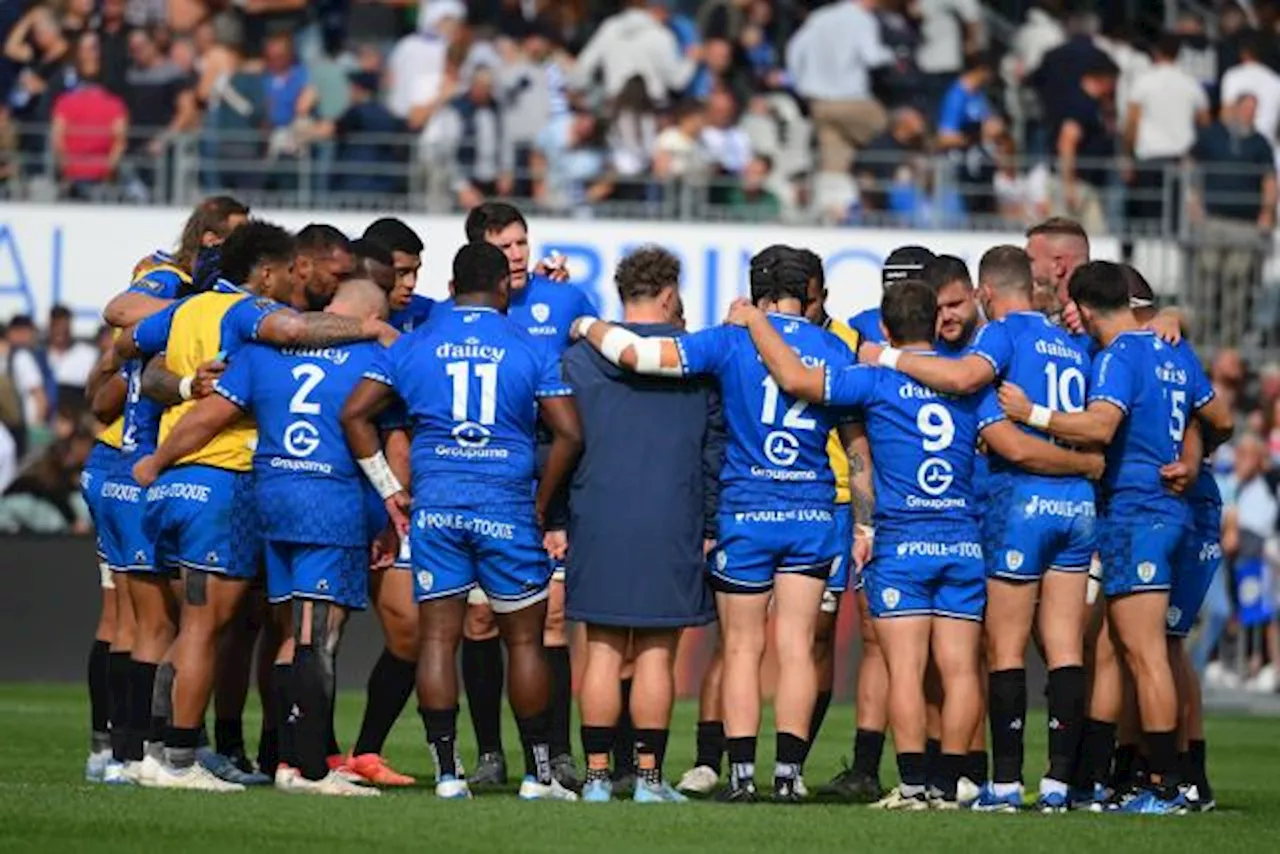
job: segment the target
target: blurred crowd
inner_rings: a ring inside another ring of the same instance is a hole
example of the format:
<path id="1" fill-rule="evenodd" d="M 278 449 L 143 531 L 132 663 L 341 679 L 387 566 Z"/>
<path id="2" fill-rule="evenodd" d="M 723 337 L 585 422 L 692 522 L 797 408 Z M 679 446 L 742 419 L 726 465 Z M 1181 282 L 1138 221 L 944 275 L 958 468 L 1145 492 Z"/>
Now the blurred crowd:
<path id="1" fill-rule="evenodd" d="M 89 376 L 100 356 L 111 344 L 110 330 L 105 327 L 93 343 L 74 339 L 72 331 L 72 313 L 64 306 L 53 307 L 42 332 L 30 316 L 16 315 L 0 327 L 0 533 L 30 532 L 51 533 L 85 533 L 91 529 L 87 508 L 80 495 L 80 473 L 100 428 L 85 402 L 85 389 Z"/>
<path id="2" fill-rule="evenodd" d="M 977 216 L 1021 223 L 1058 212 L 1078 217 L 1094 232 L 1129 222 L 1170 225 L 1185 211 L 1217 230 L 1271 228 L 1275 212 L 1274 152 L 1280 109 L 1276 0 L 1231 3 L 1179 19 L 1174 30 L 1103 7 L 1101 18 L 1069 0 L 981 3 L 975 0 L 425 0 L 72 0 L 29 2 L 0 3 L 0 87 L 9 94 L 0 127 L 0 172 L 17 194 L 39 185 L 70 196 L 156 199 L 182 182 L 176 141 L 188 140 L 199 190 L 263 191 L 351 200 L 417 199 L 434 190 L 464 210 L 492 195 L 532 200 L 544 211 L 585 213 L 607 202 L 661 216 L 689 192 L 742 220 L 813 216 L 832 222 L 954 227 Z M 1184 183 L 1178 175 L 1193 164 L 1201 175 Z M 1015 29 L 990 26 L 1012 16 Z"/>

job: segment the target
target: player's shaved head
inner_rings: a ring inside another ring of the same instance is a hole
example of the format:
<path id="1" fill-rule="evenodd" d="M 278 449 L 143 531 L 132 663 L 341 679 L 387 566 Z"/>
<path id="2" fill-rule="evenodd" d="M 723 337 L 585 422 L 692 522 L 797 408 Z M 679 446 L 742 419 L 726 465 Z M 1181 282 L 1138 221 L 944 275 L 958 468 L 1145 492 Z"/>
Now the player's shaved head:
<path id="1" fill-rule="evenodd" d="M 457 298 L 485 295 L 496 296 L 506 292 L 510 282 L 510 271 L 504 254 L 496 247 L 486 242 L 480 241 L 466 244 L 456 254 L 453 263 L 452 293 Z"/>
<path id="2" fill-rule="evenodd" d="M 1033 279 L 1030 258 L 1024 249 L 1011 245 L 1001 245 L 988 250 L 982 257 L 979 264 L 979 283 L 1004 294 L 1016 294 L 1025 296 L 1029 301 L 1032 295 Z"/>
<path id="3" fill-rule="evenodd" d="M 1079 222 L 1065 217 L 1052 217 L 1034 226 L 1027 231 L 1026 249 L 1031 261 L 1037 307 L 1051 314 L 1059 313 L 1068 298 L 1067 285 L 1075 269 L 1089 260 L 1090 248 L 1087 233 Z"/>
<path id="4" fill-rule="evenodd" d="M 378 284 L 366 277 L 356 277 L 346 279 L 338 284 L 334 297 L 326 310 L 334 314 L 361 319 L 371 318 L 386 319 L 389 310 L 386 294 Z"/>
<path id="5" fill-rule="evenodd" d="M 884 291 L 881 307 L 882 321 L 891 343 L 896 346 L 927 343 L 932 344 L 935 336 L 937 309 L 937 300 L 933 289 L 923 282 L 912 280 L 905 280 Z"/>

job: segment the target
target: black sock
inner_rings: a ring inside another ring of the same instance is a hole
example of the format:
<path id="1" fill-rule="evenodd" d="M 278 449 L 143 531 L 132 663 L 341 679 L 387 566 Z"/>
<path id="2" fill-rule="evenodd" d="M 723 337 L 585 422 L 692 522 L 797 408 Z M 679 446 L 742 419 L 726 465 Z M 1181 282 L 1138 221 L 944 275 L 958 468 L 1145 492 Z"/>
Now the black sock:
<path id="1" fill-rule="evenodd" d="M 435 763 L 438 780 L 448 777 L 458 777 L 457 728 L 458 706 L 447 709 L 434 709 L 420 708 L 419 713 L 423 723 L 427 741 Z"/>
<path id="2" fill-rule="evenodd" d="M 632 679 L 623 679 L 621 683 L 622 706 L 616 727 L 616 735 L 612 743 L 613 766 L 618 777 L 634 774 L 636 769 L 635 754 L 635 747 L 638 737 L 633 725 L 629 707 L 632 685 Z"/>
<path id="3" fill-rule="evenodd" d="M 128 746 L 128 760 L 137 761 L 143 759 L 144 739 L 150 734 L 154 737 L 151 714 L 152 700 L 156 678 L 157 665 L 131 660 L 129 676 L 129 716 L 131 721 Z M 163 738 L 163 723 L 158 737 Z"/>
<path id="4" fill-rule="evenodd" d="M 1024 736 L 1027 702 L 1026 669 L 1011 669 L 990 672 L 988 695 L 993 769 L 992 780 L 996 784 L 1021 782 L 1024 754 Z"/>
<path id="5" fill-rule="evenodd" d="M 695 766 L 707 766 L 713 768 L 719 775 L 726 745 L 723 723 L 719 721 L 700 721 L 697 726 L 697 752 L 695 760 Z"/>
<path id="6" fill-rule="evenodd" d="M 610 776 L 609 767 L 593 767 L 592 760 L 601 756 L 608 757 L 610 753 L 617 755 L 616 739 L 617 735 L 616 727 L 591 726 L 583 725 L 580 728 L 580 737 L 584 755 L 587 761 L 586 781 L 591 782 L 608 780 Z"/>
<path id="7" fill-rule="evenodd" d="M 1120 791 L 1136 783 L 1139 775 L 1138 769 L 1139 755 L 1138 746 L 1134 744 L 1120 744 L 1115 748 L 1111 787 Z"/>
<path id="8" fill-rule="evenodd" d="M 818 692 L 811 718 L 806 746 L 805 756 L 801 760 L 802 765 L 807 758 L 808 754 L 816 740 L 820 731 L 832 700 L 832 690 Z"/>
<path id="9" fill-rule="evenodd" d="M 226 719 L 220 718 L 215 719 L 215 741 L 217 752 L 224 756 L 231 757 L 244 752 L 243 720 L 239 717 Z"/>
<path id="10" fill-rule="evenodd" d="M 194 765 L 199 736 L 199 728 L 182 728 L 170 726 L 165 730 L 164 737 L 166 762 L 175 769 L 189 768 Z"/>
<path id="11" fill-rule="evenodd" d="M 865 776 L 878 780 L 880 767 L 882 760 L 885 741 L 885 732 L 858 728 L 855 734 L 853 768 Z"/>
<path id="12" fill-rule="evenodd" d="M 663 764 L 669 733 L 668 729 L 636 729 L 635 734 L 636 774 L 651 785 L 659 785 L 662 781 Z"/>
<path id="13" fill-rule="evenodd" d="M 534 778 L 538 783 L 547 784 L 551 783 L 550 758 L 548 742 L 549 713 L 545 710 L 537 714 L 526 718 L 516 718 L 524 754 L 525 766 L 525 776 Z"/>
<path id="14" fill-rule="evenodd" d="M 1176 795 L 1181 779 L 1177 759 L 1177 734 L 1175 730 L 1160 732 L 1144 732 L 1144 739 L 1148 752 L 1148 768 L 1153 786 L 1162 798 L 1170 798 Z"/>
<path id="15" fill-rule="evenodd" d="M 548 709 L 549 717 L 549 748 L 553 757 L 572 753 L 570 741 L 571 710 L 572 704 L 572 674 L 568 646 L 546 647 L 546 656 L 551 672 L 551 701 Z"/>
<path id="16" fill-rule="evenodd" d="M 292 667 L 294 687 L 294 706 L 297 711 L 294 727 L 295 748 L 299 770 L 304 778 L 314 781 L 322 779 L 328 774 L 327 751 L 329 700 L 326 694 L 326 681 L 319 655 L 311 646 L 297 646 Z"/>
<path id="17" fill-rule="evenodd" d="M 726 738 L 726 745 L 730 768 L 730 780 L 732 788 L 739 788 L 749 783 L 754 783 L 756 754 L 757 750 L 757 736 L 746 737 Z"/>
<path id="18" fill-rule="evenodd" d="M 129 736 L 132 726 L 129 714 L 130 706 L 130 675 L 131 665 L 129 652 L 111 652 L 109 656 L 108 668 L 110 703 L 109 711 L 111 723 L 110 735 L 113 758 L 119 762 L 127 761 L 130 741 Z"/>
<path id="19" fill-rule="evenodd" d="M 948 754 L 939 752 L 931 775 L 926 767 L 926 777 L 929 785 L 941 791 L 945 800 L 954 801 L 957 797 L 958 779 L 963 776 L 965 764 L 967 760 L 967 754 Z"/>
<path id="20" fill-rule="evenodd" d="M 273 667 L 273 678 L 272 683 L 275 726 L 274 738 L 270 742 L 264 739 L 259 742 L 258 763 L 263 772 L 273 776 L 278 765 L 284 764 L 297 768 L 295 729 L 296 719 L 294 712 L 295 699 L 293 680 L 293 666 L 289 663 L 276 663 Z"/>
<path id="21" fill-rule="evenodd" d="M 775 782 L 782 780 L 793 780 L 800 775 L 803 761 L 808 752 L 808 743 L 804 737 L 785 732 L 777 732 L 775 738 Z"/>
<path id="22" fill-rule="evenodd" d="M 1188 775 L 1186 780 L 1195 784 L 1198 788 L 1201 801 L 1207 801 L 1212 799 L 1212 790 L 1207 777 L 1207 746 L 1205 740 L 1198 739 L 1189 741 L 1188 758 Z"/>
<path id="23" fill-rule="evenodd" d="M 963 775 L 972 782 L 980 787 L 989 782 L 988 765 L 988 757 L 986 751 L 970 751 L 967 755 Z"/>
<path id="24" fill-rule="evenodd" d="M 941 775 L 940 758 L 942 754 L 940 739 L 927 738 L 925 749 L 925 769 L 926 779 L 932 783 L 937 778 Z"/>
<path id="25" fill-rule="evenodd" d="M 92 645 L 87 664 L 87 679 L 90 698 L 92 750 L 98 752 L 111 747 L 109 731 L 111 715 L 110 668 L 110 642 L 95 639 Z"/>
<path id="26" fill-rule="evenodd" d="M 391 729 L 414 690 L 416 663 L 398 658 L 385 647 L 368 678 L 365 712 L 353 752 L 355 756 L 381 753 Z M 464 663 L 467 647 L 464 641 Z"/>
<path id="27" fill-rule="evenodd" d="M 463 682 L 466 693 L 469 714 L 475 732 L 479 753 L 501 753 L 503 749 L 501 737 L 501 708 L 505 669 L 500 638 L 495 637 L 486 640 L 476 641 L 463 639 L 461 657 Z"/>
<path id="28" fill-rule="evenodd" d="M 1092 790 L 1096 784 L 1107 784 L 1111 776 L 1112 757 L 1115 750 L 1115 736 L 1117 728 L 1115 724 L 1086 717 L 1083 727 L 1078 760 L 1074 776 L 1074 785 L 1081 790 Z"/>
<path id="29" fill-rule="evenodd" d="M 925 764 L 925 755 L 921 753 L 897 753 L 897 762 L 900 780 L 902 786 L 923 787 L 927 784 Z"/>
<path id="30" fill-rule="evenodd" d="M 1080 746 L 1082 734 L 1082 723 L 1085 715 L 1087 682 L 1083 666 L 1069 666 L 1054 669 L 1048 672 L 1048 725 L 1049 761 L 1048 778 L 1069 785 Z"/>

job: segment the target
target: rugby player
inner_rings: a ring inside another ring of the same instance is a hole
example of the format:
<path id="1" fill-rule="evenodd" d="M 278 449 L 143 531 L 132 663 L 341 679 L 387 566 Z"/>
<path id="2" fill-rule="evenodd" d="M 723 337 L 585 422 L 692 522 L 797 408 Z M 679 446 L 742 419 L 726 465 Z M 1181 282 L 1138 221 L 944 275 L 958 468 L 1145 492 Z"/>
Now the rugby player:
<path id="1" fill-rule="evenodd" d="M 1190 660 L 1184 640 L 1194 624 L 1209 588 L 1222 563 L 1222 499 L 1209 462 L 1212 451 L 1232 436 L 1234 425 L 1230 408 L 1223 398 L 1214 393 L 1212 399 L 1195 409 L 1204 440 L 1203 467 L 1185 495 L 1190 508 L 1192 534 L 1184 543 L 1170 593 L 1170 605 L 1166 620 L 1170 659 L 1178 695 L 1179 713 L 1179 748 L 1183 779 L 1189 804 L 1198 811 L 1212 810 L 1217 805 L 1207 775 L 1202 703 L 1199 679 Z M 1139 323 L 1150 324 L 1156 315 L 1154 294 L 1150 285 L 1136 268 L 1126 264 L 1122 266 L 1129 288 L 1130 304 Z M 1184 340 L 1174 347 L 1184 356 L 1189 372 L 1200 362 Z"/>
<path id="2" fill-rule="evenodd" d="M 936 257 L 932 251 L 924 247 L 915 245 L 908 245 L 895 248 L 884 261 L 881 274 L 882 288 L 887 289 L 895 284 L 905 281 L 922 281 L 925 266 Z M 878 305 L 863 311 L 850 318 L 847 325 L 858 334 L 860 342 L 883 345 L 886 340 L 881 318 L 881 309 Z"/>
<path id="3" fill-rule="evenodd" d="M 148 463 L 158 473 L 199 449 L 245 414 L 252 414 L 258 423 L 258 440 L 254 455 L 254 491 L 258 506 L 273 509 L 262 517 L 262 535 L 266 545 L 267 595 L 273 606 L 285 608 L 283 621 L 293 640 L 276 655 L 277 674 L 292 682 L 292 728 L 281 731 L 283 763 L 275 773 L 276 787 L 288 792 L 354 796 L 376 795 L 378 790 L 356 785 L 328 765 L 337 650 L 348 611 L 366 607 L 370 540 L 365 519 L 349 510 L 363 505 L 363 479 L 348 452 L 338 418 L 348 395 L 381 349 L 377 343 L 364 342 L 342 346 L 278 350 L 255 343 L 241 349 L 227 371 L 214 383 L 214 394 L 199 402 L 174 428 Z M 386 297 L 374 282 L 361 279 L 347 279 L 339 285 L 326 311 L 359 320 L 386 317 Z"/>
<path id="4" fill-rule="evenodd" d="M 210 697 L 215 641 L 242 601 L 249 583 L 257 575 L 260 549 L 252 491 L 250 447 L 256 436 L 251 420 L 243 419 L 159 477 L 145 459 L 133 468 L 136 483 L 147 489 L 143 531 L 155 544 L 154 564 L 166 570 L 184 569 L 186 576 L 180 630 L 174 646 L 173 720 L 165 736 L 165 764 L 151 767 L 151 784 L 166 787 L 238 792 L 243 786 L 219 780 L 194 761 L 200 724 Z M 283 228 L 254 220 L 235 230 L 223 245 L 220 259 L 225 277 L 210 292 L 191 296 L 144 320 L 117 340 L 115 353 L 125 359 L 164 351 L 167 369 L 184 377 L 208 360 L 232 358 L 243 345 L 257 340 L 278 346 L 313 347 L 396 335 L 385 323 L 322 313 L 296 314 L 278 299 L 288 300 L 293 292 L 292 266 L 297 253 L 293 238 Z M 160 428 L 161 443 L 192 405 L 189 401 L 164 411 Z"/>
<path id="5" fill-rule="evenodd" d="M 597 309 L 579 288 L 562 286 L 568 275 L 562 267 L 549 268 L 541 263 L 530 271 L 530 249 L 527 220 L 515 206 L 499 202 L 487 202 L 470 211 L 465 224 L 466 238 L 472 242 L 486 241 L 500 249 L 508 261 L 511 274 L 511 293 L 508 317 L 559 355 L 571 343 L 570 328 L 576 317 L 595 315 Z M 503 664 L 492 614 L 479 587 L 471 595 L 462 650 L 462 672 L 480 755 L 472 781 L 478 784 L 504 783 L 506 772 L 500 732 L 501 689 Z M 548 617 L 544 641 L 552 672 L 551 731 L 552 766 L 557 780 L 570 789 L 580 789 L 581 783 L 571 750 L 570 729 L 572 706 L 572 674 L 564 618 L 564 561 L 567 550 L 567 496 L 561 493 L 548 512 L 547 545 L 555 565 L 547 611 Z M 547 431 L 539 430 L 539 462 L 544 459 L 550 444 Z"/>
<path id="6" fill-rule="evenodd" d="M 311 223 L 296 234 L 297 255 L 294 262 L 293 287 L 288 304 L 298 311 L 322 311 L 333 301 L 339 283 L 351 277 L 354 272 L 355 260 L 350 240 L 339 230 L 332 225 Z"/>
<path id="7" fill-rule="evenodd" d="M 834 684 L 836 625 L 841 599 L 851 580 L 850 565 L 858 575 L 869 554 L 873 497 L 865 435 L 859 424 L 840 425 L 828 438 L 827 453 L 835 479 L 835 517 L 841 548 L 832 575 L 828 578 L 815 631 L 814 659 L 818 674 L 818 693 L 810 724 L 807 748 L 811 748 L 822 726 L 832 698 Z M 851 358 L 857 357 L 859 334 L 826 313 L 827 290 L 822 258 L 810 250 L 775 245 L 760 252 L 763 263 L 778 263 L 788 258 L 805 269 L 807 276 L 807 303 L 805 315 L 809 322 L 833 334 L 849 348 Z M 724 735 L 718 695 L 711 704 L 700 709 L 698 726 L 700 759 L 681 779 L 677 789 L 697 794 L 708 794 L 717 786 Z M 718 684 L 721 678 L 723 649 L 718 643 L 714 656 L 704 680 Z M 797 775 L 796 788 L 802 797 L 808 794 L 802 775 Z M 717 740 L 721 747 L 713 752 L 703 742 L 708 737 Z"/>
<path id="8" fill-rule="evenodd" d="M 999 391 L 1002 406 L 1011 419 L 1034 426 L 1063 442 L 1106 447 L 1108 466 L 1102 489 L 1103 509 L 1099 517 L 1098 540 L 1104 575 L 1103 585 L 1111 629 L 1134 681 L 1149 764 L 1148 788 L 1123 806 L 1124 812 L 1164 814 L 1187 812 L 1189 804 L 1179 787 L 1177 696 L 1166 637 L 1166 621 L 1173 578 L 1189 533 L 1188 505 L 1162 479 L 1166 467 L 1180 460 L 1188 435 L 1199 457 L 1200 431 L 1193 412 L 1212 398 L 1212 389 L 1199 364 L 1192 365 L 1150 331 L 1142 328 L 1129 305 L 1128 285 L 1121 266 L 1107 262 L 1089 262 L 1073 272 L 1068 290 L 1091 336 L 1103 349 L 1094 362 L 1086 410 L 1060 413 L 1032 404 L 1023 388 L 1006 381 Z"/>
<path id="9" fill-rule="evenodd" d="M 958 789 L 982 707 L 978 665 L 982 615 L 985 598 L 977 516 L 973 504 L 972 481 L 975 448 L 979 437 L 1000 454 L 1015 457 L 1038 470 L 1101 474 L 1101 458 L 1068 451 L 1029 436 L 1001 421 L 992 391 L 965 399 L 938 395 L 892 369 L 907 349 L 931 354 L 937 319 L 936 297 L 924 283 L 904 283 L 885 292 L 882 315 L 892 346 L 882 354 L 883 368 L 862 366 L 839 370 L 805 366 L 758 311 L 739 302 L 729 319 L 747 326 L 766 366 L 781 388 L 802 400 L 862 408 L 865 414 L 877 494 L 875 557 L 867 573 L 868 602 L 890 674 L 890 712 L 902 785 L 883 807 L 901 809 L 959 808 Z M 923 679 L 931 651 L 943 686 L 941 753 L 936 779 L 927 779 L 924 754 L 926 717 Z M 932 532 L 933 540 L 921 539 L 923 529 Z M 938 789 L 937 798 L 929 798 L 929 787 Z"/>
<path id="10" fill-rule="evenodd" d="M 1025 650 L 1036 622 L 1048 667 L 1049 747 L 1049 770 L 1040 785 L 1039 810 L 1065 812 L 1083 724 L 1086 689 L 1083 648 L 1088 572 L 1095 546 L 1093 486 L 1084 477 L 1053 477 L 1028 472 L 996 455 L 991 462 L 993 503 L 983 517 L 983 539 L 987 563 L 986 642 L 989 668 L 988 687 L 995 766 L 991 786 L 974 807 L 984 811 L 1015 811 L 1021 806 L 1024 725 L 1027 702 Z M 985 253 L 978 269 L 983 308 L 991 321 L 982 328 L 968 355 L 947 362 L 904 353 L 897 359 L 897 369 L 936 391 L 959 395 L 974 394 L 995 382 L 1006 379 L 1032 389 L 1037 404 L 1063 413 L 1083 410 L 1090 357 L 1068 334 L 1032 308 L 1033 282 L 1030 258 L 1020 247 L 999 246 Z"/>
<path id="11" fill-rule="evenodd" d="M 436 794 L 443 798 L 469 797 L 469 789 L 457 756 L 456 726 L 458 694 L 456 659 L 466 613 L 466 594 L 478 584 L 487 594 L 511 662 L 509 691 L 525 753 L 525 777 L 519 789 L 523 799 L 576 800 L 576 796 L 552 777 L 548 743 L 550 674 L 541 644 L 551 570 L 538 536 L 549 500 L 568 475 L 580 449 L 580 430 L 568 388 L 559 380 L 558 351 L 532 340 L 521 324 L 503 316 L 511 296 L 509 264 L 498 249 L 484 242 L 466 244 L 454 258 L 453 302 L 431 326 L 403 340 L 380 358 L 349 399 L 342 419 L 351 451 L 383 498 L 402 535 L 411 532 L 411 556 L 421 632 L 417 684 L 421 716 L 437 770 Z M 373 420 L 395 393 L 404 402 L 413 426 L 413 493 L 412 526 L 403 512 L 408 497 L 383 456 Z M 535 412 L 555 434 L 536 497 L 532 493 L 535 462 Z"/>
<path id="12" fill-rule="evenodd" d="M 106 478 L 98 523 L 118 588 L 125 593 L 120 598 L 118 652 L 113 658 L 119 721 L 113 729 L 113 761 L 104 774 L 110 783 L 136 782 L 141 776 L 144 741 L 151 741 L 154 750 L 161 750 L 173 668 L 164 661 L 176 632 L 176 605 L 166 573 L 157 574 L 152 561 L 153 545 L 142 529 L 143 505 L 141 491 L 129 472 L 136 459 L 154 448 L 161 407 L 142 395 L 143 362 L 131 359 L 121 370 L 125 394 L 120 435 L 120 463 Z M 193 290 L 191 271 L 202 252 L 221 244 L 228 234 L 247 219 L 248 208 L 230 196 L 214 196 L 198 204 L 184 225 L 177 249 L 172 254 L 159 250 L 137 262 L 129 288 L 112 299 L 104 313 L 110 322 L 133 322 L 159 311 Z M 219 366 L 209 362 L 197 368 L 188 384 L 193 396 L 207 392 Z M 181 378 L 170 376 L 157 392 L 169 403 L 180 403 Z M 231 762 L 208 751 L 204 757 L 227 775 L 243 774 Z M 160 702 L 153 716 L 152 699 L 158 671 L 162 671 Z"/>
<path id="13" fill-rule="evenodd" d="M 743 804 L 757 800 L 755 777 L 756 744 L 760 720 L 760 667 L 764 651 L 768 608 L 772 597 L 776 615 L 779 682 L 774 700 L 777 735 L 773 797 L 783 803 L 801 799 L 795 784 L 806 754 L 810 724 L 817 699 L 818 682 L 813 653 L 817 620 L 827 579 L 843 548 L 833 514 L 834 478 L 825 445 L 837 419 L 826 408 L 813 408 L 782 393 L 768 378 L 742 330 L 720 326 L 680 338 L 640 338 L 622 327 L 589 318 L 577 322 L 575 330 L 614 364 L 640 373 L 677 377 L 711 374 L 720 380 L 729 442 L 721 475 L 720 538 L 712 557 L 712 583 L 716 593 L 724 649 L 723 710 L 731 779 L 721 798 Z M 776 324 L 791 345 L 815 363 L 845 365 L 853 362 L 848 347 L 835 336 L 809 323 L 804 316 L 810 272 L 797 259 L 755 256 L 751 269 L 751 295 L 768 323 Z"/>
<path id="14" fill-rule="evenodd" d="M 378 786 L 409 786 L 416 780 L 391 768 L 381 755 L 387 737 L 414 690 L 418 643 L 418 624 L 406 538 L 390 568 L 374 567 L 370 579 L 370 599 L 384 634 L 384 648 L 367 681 L 365 709 L 355 746 L 342 767 L 348 772 Z M 410 332 L 428 319 L 435 302 L 412 292 L 420 266 L 421 239 L 399 220 L 383 219 L 371 225 L 364 236 L 353 243 L 358 268 L 391 298 L 403 304 L 406 293 L 410 296 L 405 308 L 391 314 L 389 322 L 401 332 Z M 383 418 L 384 443 L 390 466 L 404 483 L 409 479 L 409 438 L 401 423 L 402 407 L 394 406 L 395 415 Z M 380 529 L 388 523 L 382 501 L 366 483 L 366 510 L 372 529 Z"/>
<path id="15" fill-rule="evenodd" d="M 388 295 L 390 309 L 389 324 L 401 332 L 409 332 L 426 324 L 437 302 L 415 292 L 422 263 L 421 254 L 424 250 L 423 240 L 402 220 L 387 217 L 376 220 L 367 227 L 361 238 L 380 245 L 391 253 L 391 264 L 394 276 L 392 287 Z"/>

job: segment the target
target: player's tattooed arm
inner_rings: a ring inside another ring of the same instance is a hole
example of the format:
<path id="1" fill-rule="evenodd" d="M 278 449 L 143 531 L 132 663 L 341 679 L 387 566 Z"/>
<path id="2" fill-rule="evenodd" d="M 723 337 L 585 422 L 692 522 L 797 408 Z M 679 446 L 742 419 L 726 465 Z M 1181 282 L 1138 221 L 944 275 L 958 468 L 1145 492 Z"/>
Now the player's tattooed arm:
<path id="1" fill-rule="evenodd" d="M 134 468 L 134 477 L 142 487 L 146 487 L 153 483 L 160 473 L 185 457 L 203 447 L 223 430 L 235 422 L 241 414 L 240 408 L 225 397 L 215 394 L 204 398 L 182 416 L 153 454 L 140 460 Z"/>
<path id="2" fill-rule="evenodd" d="M 747 328 L 765 366 L 783 392 L 797 398 L 816 403 L 824 402 L 826 383 L 826 367 L 806 367 L 769 322 L 765 313 L 745 299 L 739 299 L 734 302 L 727 319 L 729 323 Z"/>
<path id="3" fill-rule="evenodd" d="M 544 521 L 547 508 L 562 485 L 567 482 L 580 456 L 583 444 L 581 426 L 575 402 L 571 396 L 543 397 L 538 402 L 539 413 L 545 424 L 551 429 L 553 437 L 535 499 L 537 516 L 540 526 Z"/>
<path id="4" fill-rule="evenodd" d="M 852 509 L 855 525 L 868 526 L 872 525 L 874 509 L 874 489 L 868 441 L 865 434 L 865 429 L 860 424 L 849 424 L 840 426 L 839 433 L 849 462 L 850 488 Z"/>
<path id="5" fill-rule="evenodd" d="M 1001 384 L 998 393 L 999 401 L 1008 418 L 1016 422 L 1035 426 L 1052 436 L 1074 445 L 1083 446 L 1103 446 L 1110 443 L 1126 415 L 1119 406 L 1104 400 L 1093 400 L 1083 412 L 1068 413 L 1053 411 L 1047 412 L 1047 423 L 1038 424 L 1032 423 L 1036 408 L 1021 388 L 1007 380 Z"/>
<path id="6" fill-rule="evenodd" d="M 167 406 L 172 406 L 182 402 L 181 389 L 181 377 L 168 370 L 165 353 L 160 353 L 153 357 L 147 364 L 143 372 L 141 389 L 143 394 L 149 398 Z"/>
<path id="7" fill-rule="evenodd" d="M 1037 474 L 1068 476 L 1083 476 L 1093 480 L 1100 479 L 1105 469 L 1105 462 L 1101 452 L 1080 452 L 1067 449 L 1027 433 L 1005 419 L 994 423 L 982 430 L 981 437 L 993 451 L 1009 462 L 1026 471 Z"/>
<path id="8" fill-rule="evenodd" d="M 280 347 L 322 347 L 362 340 L 378 340 L 386 346 L 394 343 L 399 333 L 386 323 L 376 319 L 359 319 L 326 312 L 308 312 L 304 313 L 282 310 L 273 313 L 264 318 L 258 328 L 257 335 L 258 340 Z"/>
<path id="9" fill-rule="evenodd" d="M 997 378 L 990 362 L 982 356 L 971 354 L 959 359 L 949 360 L 905 351 L 901 351 L 896 363 L 896 369 L 928 387 L 940 392 L 957 395 L 969 395 L 977 392 Z M 860 360 L 867 364 L 868 359 L 863 354 L 872 352 L 869 347 L 859 352 Z M 870 363 L 878 363 L 879 353 Z"/>
<path id="10" fill-rule="evenodd" d="M 573 323 L 572 336 L 585 340 L 610 362 L 626 370 L 642 374 L 666 376 L 683 376 L 683 371 L 678 348 L 674 339 L 661 337 L 642 337 L 620 326 L 591 317 L 580 317 Z"/>

